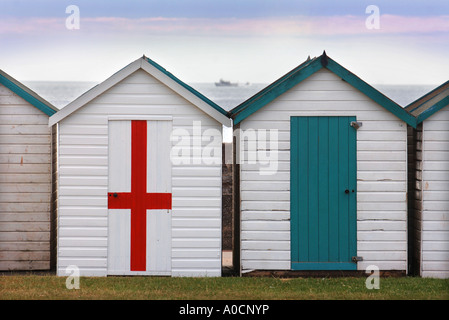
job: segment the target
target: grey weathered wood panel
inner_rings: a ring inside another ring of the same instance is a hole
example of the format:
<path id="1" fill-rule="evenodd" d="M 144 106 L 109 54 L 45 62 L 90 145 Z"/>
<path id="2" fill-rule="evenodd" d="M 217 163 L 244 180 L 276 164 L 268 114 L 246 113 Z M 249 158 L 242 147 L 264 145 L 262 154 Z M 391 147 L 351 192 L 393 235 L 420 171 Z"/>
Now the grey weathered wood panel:
<path id="1" fill-rule="evenodd" d="M 0 270 L 50 270 L 50 212 L 49 208 L 51 192 L 51 143 L 52 135 L 51 130 L 48 126 L 48 116 L 4 86 L 0 85 L 0 229 Z"/>

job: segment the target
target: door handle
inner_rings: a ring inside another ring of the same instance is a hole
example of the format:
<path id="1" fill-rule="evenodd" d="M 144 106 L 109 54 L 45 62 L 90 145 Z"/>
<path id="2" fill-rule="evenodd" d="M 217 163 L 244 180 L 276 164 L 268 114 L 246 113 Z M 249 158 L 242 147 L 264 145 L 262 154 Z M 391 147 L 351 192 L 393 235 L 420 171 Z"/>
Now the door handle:
<path id="1" fill-rule="evenodd" d="M 350 192 L 349 188 L 348 190 L 347 188 L 345 191 L 346 194 L 349 194 Z M 356 191 L 353 189 L 350 191 L 353 193 Z"/>

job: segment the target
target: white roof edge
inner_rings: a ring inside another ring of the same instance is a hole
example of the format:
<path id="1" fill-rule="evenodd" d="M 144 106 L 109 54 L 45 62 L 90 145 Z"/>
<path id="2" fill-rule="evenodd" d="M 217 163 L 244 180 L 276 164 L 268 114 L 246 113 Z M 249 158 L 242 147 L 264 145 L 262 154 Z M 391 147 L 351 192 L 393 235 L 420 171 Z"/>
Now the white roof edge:
<path id="1" fill-rule="evenodd" d="M 65 118 L 100 95 L 125 78 L 134 72 L 138 70 L 141 66 L 141 58 L 139 58 L 122 69 L 107 79 L 96 86 L 89 90 L 73 101 L 49 118 L 49 127 L 57 123 Z"/>
<path id="2" fill-rule="evenodd" d="M 145 71 L 177 93 L 196 106 L 211 117 L 220 123 L 228 127 L 232 126 L 232 120 L 224 115 L 175 81 L 153 66 L 142 57 L 133 62 L 90 90 L 85 93 L 73 101 L 49 118 L 49 125 L 50 127 L 59 122 L 71 114 L 94 99 L 131 74 L 139 69 L 141 69 Z"/>

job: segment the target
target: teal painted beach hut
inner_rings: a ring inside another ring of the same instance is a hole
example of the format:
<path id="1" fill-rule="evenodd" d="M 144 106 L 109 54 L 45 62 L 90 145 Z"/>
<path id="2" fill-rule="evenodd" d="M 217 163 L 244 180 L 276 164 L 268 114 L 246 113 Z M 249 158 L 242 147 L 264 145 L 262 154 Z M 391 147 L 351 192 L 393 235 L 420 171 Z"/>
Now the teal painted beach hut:
<path id="1" fill-rule="evenodd" d="M 409 212 L 410 230 L 410 260 L 413 274 L 428 277 L 449 278 L 449 80 L 410 104 L 405 108 L 416 118 L 417 126 L 409 137 L 411 141 L 409 145 L 413 146 L 414 152 L 410 157 L 409 165 L 411 174 L 411 187 L 409 192 L 411 203 Z"/>
<path id="2" fill-rule="evenodd" d="M 53 115 L 57 110 L 52 104 L 45 100 L 27 87 L 4 72 L 0 70 L 0 270 L 47 270 L 51 269 L 52 253 L 53 219 L 51 202 L 52 198 L 52 155 L 54 151 L 52 139 L 56 135 L 48 125 L 49 116 Z"/>
<path id="3" fill-rule="evenodd" d="M 406 274 L 407 267 L 407 125 L 415 126 L 414 117 L 390 99 L 323 53 L 320 57 L 309 59 L 230 111 L 234 124 L 234 134 L 236 138 L 236 226 L 237 234 L 235 264 L 242 275 L 262 271 L 277 272 L 339 270 L 364 270 L 373 264 L 380 269 Z"/>

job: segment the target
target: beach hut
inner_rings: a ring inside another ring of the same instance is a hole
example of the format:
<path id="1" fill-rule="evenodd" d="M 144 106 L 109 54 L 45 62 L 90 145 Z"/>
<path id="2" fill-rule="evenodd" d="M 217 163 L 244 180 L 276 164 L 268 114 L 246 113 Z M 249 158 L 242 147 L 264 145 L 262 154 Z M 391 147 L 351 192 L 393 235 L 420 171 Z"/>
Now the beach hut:
<path id="1" fill-rule="evenodd" d="M 54 256 L 51 253 L 53 233 L 52 225 L 53 219 L 51 202 L 52 198 L 52 177 L 51 173 L 52 159 L 52 131 L 48 126 L 48 120 L 57 110 L 53 105 L 19 82 L 4 72 L 0 70 L 0 270 L 50 270 Z"/>
<path id="2" fill-rule="evenodd" d="M 58 169 L 58 198 L 57 275 L 65 276 L 67 267 L 76 266 L 82 275 L 91 276 L 124 275 L 207 276 L 221 276 L 221 261 L 222 163 L 222 126 L 231 126 L 231 121 L 223 109 L 150 59 L 144 56 L 131 63 L 63 108 L 49 119 L 50 126 L 57 124 L 59 130 Z"/>
<path id="3" fill-rule="evenodd" d="M 448 81 L 417 100 L 406 107 L 409 112 L 416 117 L 417 126 L 410 136 L 411 143 L 416 151 L 411 155 L 409 163 L 411 174 L 411 187 L 409 193 L 411 202 L 410 211 L 410 256 L 413 274 L 428 277 L 449 278 L 449 81 Z"/>
<path id="4" fill-rule="evenodd" d="M 242 276 L 264 272 L 281 273 L 341 270 L 357 270 L 365 272 L 367 267 L 374 266 L 382 270 L 405 275 L 407 267 L 407 124 L 414 125 L 414 119 L 407 111 L 324 54 L 306 61 L 229 112 L 233 120 L 237 154 L 235 212 L 241 216 L 236 218 L 238 234 L 235 246 L 239 248 L 235 263 Z"/>

